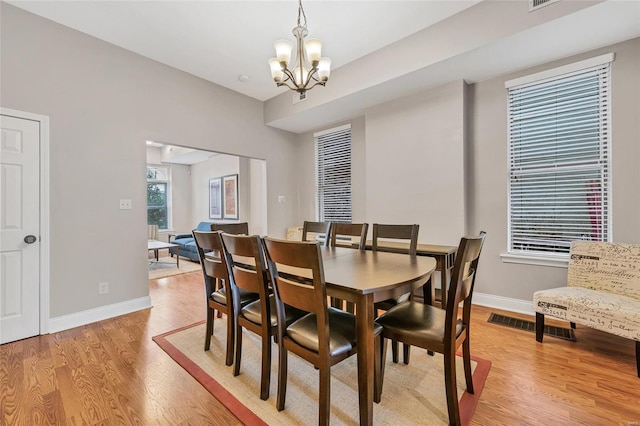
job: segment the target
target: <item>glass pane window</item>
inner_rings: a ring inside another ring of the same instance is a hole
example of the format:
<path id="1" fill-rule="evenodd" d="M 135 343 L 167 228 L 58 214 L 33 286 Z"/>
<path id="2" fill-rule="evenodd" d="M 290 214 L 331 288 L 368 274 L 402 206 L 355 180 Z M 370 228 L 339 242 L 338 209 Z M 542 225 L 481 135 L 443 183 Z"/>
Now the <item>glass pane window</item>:
<path id="1" fill-rule="evenodd" d="M 609 147 L 610 123 L 610 61 L 585 68 L 508 88 L 509 198 L 509 252 L 514 253 L 538 252 L 542 254 L 568 254 L 572 240 L 608 241 L 610 237 L 610 171 Z"/>
<path id="2" fill-rule="evenodd" d="M 149 225 L 158 225 L 159 229 L 164 230 L 169 229 L 169 167 L 147 166 L 147 221 Z"/>
<path id="3" fill-rule="evenodd" d="M 331 130 L 315 135 L 315 166 L 316 202 L 317 220 L 322 221 L 343 222 L 350 223 L 352 219 L 351 172 L 351 129 L 349 125 L 340 128 Z"/>

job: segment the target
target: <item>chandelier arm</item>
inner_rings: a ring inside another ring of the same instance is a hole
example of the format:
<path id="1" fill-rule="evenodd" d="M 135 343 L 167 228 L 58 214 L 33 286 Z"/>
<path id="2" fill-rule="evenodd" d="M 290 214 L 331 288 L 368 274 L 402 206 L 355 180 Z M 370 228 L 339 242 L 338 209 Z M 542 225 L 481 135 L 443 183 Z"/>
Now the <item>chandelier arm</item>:
<path id="1" fill-rule="evenodd" d="M 320 81 L 316 80 L 314 84 L 309 87 L 307 87 L 306 86 L 305 91 L 309 91 L 310 90 L 316 86 L 318 85 L 325 86 L 326 82 L 322 81 Z"/>
<path id="2" fill-rule="evenodd" d="M 295 83 L 295 77 L 291 71 L 287 68 L 286 67 L 282 69 L 287 78 L 284 80 L 282 81 L 287 81 L 289 80 Z"/>
<path id="3" fill-rule="evenodd" d="M 306 87 L 310 82 L 313 78 L 314 81 L 318 81 L 318 79 L 314 77 L 317 72 L 317 67 L 313 67 L 308 72 L 307 78 L 304 84 L 305 89 Z"/>
<path id="4" fill-rule="evenodd" d="M 287 80 L 283 81 L 276 83 L 278 87 L 283 86 L 287 87 L 288 88 L 293 91 L 299 91 L 298 88 L 287 83 L 290 80 Z"/>

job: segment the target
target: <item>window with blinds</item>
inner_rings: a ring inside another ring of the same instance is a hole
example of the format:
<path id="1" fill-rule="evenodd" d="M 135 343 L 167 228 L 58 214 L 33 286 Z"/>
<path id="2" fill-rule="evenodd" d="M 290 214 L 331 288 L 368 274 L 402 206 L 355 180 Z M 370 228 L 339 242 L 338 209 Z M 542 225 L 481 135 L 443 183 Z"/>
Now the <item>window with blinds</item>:
<path id="1" fill-rule="evenodd" d="M 609 61 L 538 80 L 510 86 L 508 81 L 509 205 L 509 252 L 517 253 L 567 254 L 572 240 L 608 241 L 610 235 L 609 170 L 610 106 L 610 63 L 613 57 L 605 54 Z M 587 60 L 580 64 L 594 62 Z"/>
<path id="2" fill-rule="evenodd" d="M 351 126 L 349 125 L 314 134 L 315 144 L 315 159 L 316 203 L 317 219 L 321 221 L 344 222 L 350 223 L 352 219 L 351 174 Z"/>

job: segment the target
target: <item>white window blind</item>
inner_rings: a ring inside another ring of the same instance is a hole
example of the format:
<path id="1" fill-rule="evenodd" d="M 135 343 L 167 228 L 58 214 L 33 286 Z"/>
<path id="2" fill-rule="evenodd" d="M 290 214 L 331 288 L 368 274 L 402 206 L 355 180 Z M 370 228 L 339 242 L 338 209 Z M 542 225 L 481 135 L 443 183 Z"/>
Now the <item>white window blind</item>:
<path id="1" fill-rule="evenodd" d="M 351 126 L 346 126 L 340 128 L 327 131 L 315 135 L 315 144 L 316 160 L 315 165 L 316 187 L 316 209 L 319 221 L 352 222 L 351 173 Z"/>
<path id="2" fill-rule="evenodd" d="M 509 252 L 514 252 L 568 253 L 571 240 L 608 241 L 610 235 L 609 170 L 610 108 L 610 62 L 597 65 L 534 82 L 508 87 L 509 191 Z"/>

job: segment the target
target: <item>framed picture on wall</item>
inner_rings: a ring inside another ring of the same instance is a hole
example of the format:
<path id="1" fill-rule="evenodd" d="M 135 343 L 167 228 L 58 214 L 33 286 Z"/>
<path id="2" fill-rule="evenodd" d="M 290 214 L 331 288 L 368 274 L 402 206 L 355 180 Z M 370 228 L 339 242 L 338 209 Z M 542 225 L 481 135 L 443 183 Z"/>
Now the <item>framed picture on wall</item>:
<path id="1" fill-rule="evenodd" d="M 223 207 L 222 190 L 221 186 L 222 178 L 218 177 L 209 180 L 209 188 L 210 204 L 209 219 L 223 219 Z"/>
<path id="2" fill-rule="evenodd" d="M 239 219 L 238 208 L 238 175 L 235 174 L 222 177 L 223 192 L 224 196 L 223 217 L 225 219 Z"/>

